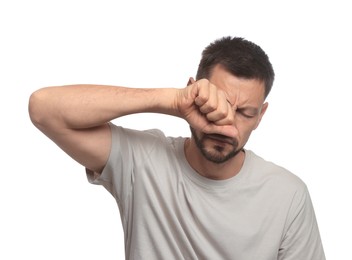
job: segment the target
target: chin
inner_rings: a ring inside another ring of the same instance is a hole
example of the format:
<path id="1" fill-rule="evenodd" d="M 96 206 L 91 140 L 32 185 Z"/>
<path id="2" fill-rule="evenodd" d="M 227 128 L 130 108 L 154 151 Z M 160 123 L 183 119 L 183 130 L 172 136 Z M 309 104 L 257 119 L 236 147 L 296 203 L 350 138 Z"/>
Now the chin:
<path id="1" fill-rule="evenodd" d="M 234 149 L 229 152 L 225 153 L 219 151 L 215 148 L 214 148 L 211 150 L 207 149 L 204 147 L 202 148 L 198 147 L 200 150 L 203 156 L 209 161 L 217 164 L 221 164 L 226 162 L 233 158 L 239 153 L 242 151 L 242 147 L 241 149 Z"/>
<path id="2" fill-rule="evenodd" d="M 192 137 L 201 153 L 208 161 L 218 164 L 224 163 L 233 158 L 240 152 L 243 150 L 243 147 L 239 148 L 238 142 L 237 140 L 229 139 L 228 137 L 219 135 L 203 134 L 199 134 L 191 127 Z"/>

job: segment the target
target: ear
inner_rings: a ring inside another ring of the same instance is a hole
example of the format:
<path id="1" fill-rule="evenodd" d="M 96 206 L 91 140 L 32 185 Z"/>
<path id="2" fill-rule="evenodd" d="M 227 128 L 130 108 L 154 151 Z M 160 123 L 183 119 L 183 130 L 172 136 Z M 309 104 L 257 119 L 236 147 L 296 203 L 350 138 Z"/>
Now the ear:
<path id="1" fill-rule="evenodd" d="M 262 118 L 264 115 L 267 109 L 269 104 L 267 103 L 269 102 L 265 102 L 262 106 L 258 119 L 254 128 L 255 129 L 258 127 L 262 119 Z"/>
<path id="2" fill-rule="evenodd" d="M 188 86 L 194 83 L 195 81 L 193 77 L 190 77 L 188 82 L 187 85 Z"/>

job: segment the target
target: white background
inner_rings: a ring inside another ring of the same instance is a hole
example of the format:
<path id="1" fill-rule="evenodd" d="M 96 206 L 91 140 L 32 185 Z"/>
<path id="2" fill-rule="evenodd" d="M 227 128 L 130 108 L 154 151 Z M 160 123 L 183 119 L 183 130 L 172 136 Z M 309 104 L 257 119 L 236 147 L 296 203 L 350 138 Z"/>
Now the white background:
<path id="1" fill-rule="evenodd" d="M 83 168 L 65 154 L 31 124 L 27 111 L 28 98 L 34 90 L 46 86 L 81 83 L 93 83 L 141 87 L 184 87 L 189 77 L 195 75 L 202 48 L 220 36 L 241 36 L 258 44 L 270 55 L 277 77 L 268 100 L 270 105 L 260 127 L 253 134 L 247 146 L 263 157 L 287 168 L 304 180 L 309 187 L 328 260 L 351 259 L 351 201 L 352 197 L 351 136 L 351 28 L 352 20 L 348 0 L 320 1 L 221 1 L 146 1 L 70 0 L 50 1 L 0 0 L 0 107 L 1 123 L 0 234 L 0 259 L 9 260 L 16 259 L 123 259 L 123 236 L 117 206 L 111 195 L 101 187 L 88 184 Z M 122 118 L 115 123 L 139 129 L 160 128 L 170 135 L 188 135 L 188 126 L 181 119 L 145 114 Z"/>

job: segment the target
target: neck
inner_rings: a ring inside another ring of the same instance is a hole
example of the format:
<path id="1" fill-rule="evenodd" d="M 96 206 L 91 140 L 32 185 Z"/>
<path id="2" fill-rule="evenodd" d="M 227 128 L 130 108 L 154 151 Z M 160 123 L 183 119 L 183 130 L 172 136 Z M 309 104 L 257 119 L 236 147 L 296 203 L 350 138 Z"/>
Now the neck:
<path id="1" fill-rule="evenodd" d="M 203 155 L 197 146 L 193 138 L 188 138 L 185 142 L 184 149 L 186 158 L 191 167 L 199 174 L 207 178 L 215 180 L 224 180 L 233 177 L 238 174 L 242 167 L 245 158 L 245 154 L 243 150 L 241 151 L 232 158 L 222 163 L 217 163 L 207 160 Z"/>

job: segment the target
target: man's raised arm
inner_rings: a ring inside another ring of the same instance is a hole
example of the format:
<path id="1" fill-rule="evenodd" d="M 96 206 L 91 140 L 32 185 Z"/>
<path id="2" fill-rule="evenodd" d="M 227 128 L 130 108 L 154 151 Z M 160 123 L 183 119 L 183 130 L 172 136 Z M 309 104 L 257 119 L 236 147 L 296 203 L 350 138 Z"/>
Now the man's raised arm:
<path id="1" fill-rule="evenodd" d="M 89 169 L 97 172 L 101 172 L 109 156 L 111 139 L 110 129 L 107 123 L 112 120 L 121 116 L 135 113 L 146 112 L 154 112 L 172 114 L 171 110 L 176 89 L 137 89 L 111 86 L 93 85 L 74 85 L 70 86 L 50 87 L 40 89 L 34 92 L 31 96 L 29 102 L 29 111 L 30 117 L 34 125 L 52 140 L 63 150 L 74 159 Z"/>
<path id="2" fill-rule="evenodd" d="M 110 129 L 107 123 L 112 120 L 122 116 L 137 113 L 148 112 L 161 113 L 180 117 L 184 119 L 194 128 L 207 133 L 215 133 L 232 136 L 236 130 L 233 125 L 234 119 L 233 109 L 227 100 L 226 94 L 207 80 L 203 79 L 196 82 L 192 81 L 187 87 L 181 89 L 171 88 L 158 88 L 152 89 L 132 88 L 98 85 L 77 85 L 42 88 L 32 94 L 29 101 L 29 113 L 33 124 L 45 134 L 70 156 L 90 170 L 97 172 L 101 172 L 109 156 L 111 141 Z"/>

